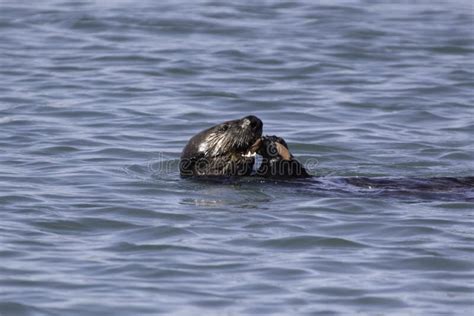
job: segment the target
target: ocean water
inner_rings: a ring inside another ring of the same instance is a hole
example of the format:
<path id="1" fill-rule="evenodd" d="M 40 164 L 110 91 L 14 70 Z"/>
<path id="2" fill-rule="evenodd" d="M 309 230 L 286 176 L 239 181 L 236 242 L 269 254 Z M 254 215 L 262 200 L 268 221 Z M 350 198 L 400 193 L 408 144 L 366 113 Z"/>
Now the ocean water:
<path id="1" fill-rule="evenodd" d="M 256 179 L 229 181 L 198 181 L 179 178 L 178 163 L 181 150 L 192 135 L 216 123 L 253 114 L 264 121 L 264 134 L 283 136 L 300 162 L 311 163 L 310 171 L 322 180 L 349 177 L 408 178 L 474 176 L 474 10 L 472 1 L 295 1 L 55 1 L 1 1 L 0 6 L 0 273 L 0 315 L 468 315 L 474 309 L 474 203 L 472 190 L 451 192 L 448 188 L 425 195 L 405 190 L 390 195 L 368 189 L 362 192 L 341 185 L 315 190 L 315 181 L 276 181 Z"/>

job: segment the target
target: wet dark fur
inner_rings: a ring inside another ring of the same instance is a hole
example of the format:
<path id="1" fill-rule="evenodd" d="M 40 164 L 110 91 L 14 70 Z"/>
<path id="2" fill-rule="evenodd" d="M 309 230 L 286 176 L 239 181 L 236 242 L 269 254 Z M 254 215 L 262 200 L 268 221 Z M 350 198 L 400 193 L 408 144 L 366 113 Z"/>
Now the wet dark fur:
<path id="1" fill-rule="evenodd" d="M 293 157 L 288 148 L 288 146 L 284 139 L 276 136 L 264 136 L 262 139 L 262 143 L 257 153 L 262 156 L 262 163 L 256 172 L 256 176 L 276 178 L 304 178 L 311 177 L 301 163 Z M 277 146 L 278 144 L 282 145 L 287 151 L 288 157 L 283 157 L 279 151 Z"/>
<path id="2" fill-rule="evenodd" d="M 263 124 L 261 120 L 254 116 L 248 116 L 241 119 L 224 122 L 200 132 L 189 140 L 182 153 L 180 163 L 180 174 L 183 176 L 246 176 L 251 174 L 255 161 L 254 157 L 244 157 L 243 155 L 247 153 L 252 145 L 261 137 Z"/>

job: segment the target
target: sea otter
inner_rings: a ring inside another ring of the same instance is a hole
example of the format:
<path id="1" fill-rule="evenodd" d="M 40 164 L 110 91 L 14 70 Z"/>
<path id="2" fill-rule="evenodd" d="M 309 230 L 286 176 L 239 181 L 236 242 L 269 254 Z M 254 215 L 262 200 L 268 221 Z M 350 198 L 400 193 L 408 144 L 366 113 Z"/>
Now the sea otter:
<path id="1" fill-rule="evenodd" d="M 250 115 L 239 119 L 225 122 L 214 126 L 202 131 L 191 138 L 183 150 L 181 156 L 179 168 L 181 176 L 247 176 L 252 173 L 255 160 L 255 153 L 261 142 L 262 129 L 263 125 L 262 121 L 255 116 Z"/>
<path id="2" fill-rule="evenodd" d="M 268 178 L 286 179 L 305 178 L 312 177 L 306 170 L 301 163 L 296 160 L 290 152 L 287 144 L 283 138 L 276 136 L 262 136 L 263 121 L 254 116 L 247 116 L 243 118 L 225 122 L 209 128 L 199 133 L 190 139 L 182 153 L 180 163 L 180 175 L 185 176 L 254 176 Z M 383 177 L 319 177 L 308 184 L 316 189 L 320 187 L 326 189 L 333 186 L 339 190 L 374 192 L 378 194 L 433 194 L 438 198 L 451 192 L 457 192 L 467 199 L 472 199 L 474 184 L 474 177 L 439 177 L 421 178 L 413 177 L 405 178 Z M 258 153 L 262 158 L 261 165 L 254 172 L 255 157 Z"/>
<path id="3" fill-rule="evenodd" d="M 210 127 L 191 138 L 183 150 L 180 162 L 180 175 L 185 176 L 245 176 L 254 175 L 262 177 L 283 178 L 310 177 L 304 167 L 291 154 L 286 143 L 283 138 L 275 136 L 261 136 L 263 124 L 261 120 L 254 116 L 247 116 L 241 119 L 229 121 Z M 262 162 L 257 171 L 253 173 L 256 153 L 262 156 Z"/>

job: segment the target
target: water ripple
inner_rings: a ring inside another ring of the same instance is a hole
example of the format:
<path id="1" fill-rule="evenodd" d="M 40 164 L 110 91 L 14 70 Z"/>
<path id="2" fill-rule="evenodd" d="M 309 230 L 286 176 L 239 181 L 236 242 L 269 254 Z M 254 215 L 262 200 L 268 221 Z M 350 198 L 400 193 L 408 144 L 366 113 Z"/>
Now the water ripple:
<path id="1" fill-rule="evenodd" d="M 214 1 L 77 1 L 47 0 L 33 3 L 7 0 L 0 3 L 0 200 L 2 219 L 0 223 L 0 314 L 10 315 L 197 315 L 432 314 L 468 315 L 473 305 L 473 191 L 469 184 L 431 178 L 473 176 L 474 50 L 472 5 L 468 1 L 396 3 L 305 1 L 226 2 Z M 264 121 L 264 134 L 284 136 L 294 155 L 304 163 L 317 161 L 310 172 L 323 177 L 304 181 L 279 181 L 256 179 L 193 181 L 179 178 L 178 165 L 181 150 L 191 136 L 213 124 L 252 113 Z M 431 191 L 421 179 L 430 178 Z"/>

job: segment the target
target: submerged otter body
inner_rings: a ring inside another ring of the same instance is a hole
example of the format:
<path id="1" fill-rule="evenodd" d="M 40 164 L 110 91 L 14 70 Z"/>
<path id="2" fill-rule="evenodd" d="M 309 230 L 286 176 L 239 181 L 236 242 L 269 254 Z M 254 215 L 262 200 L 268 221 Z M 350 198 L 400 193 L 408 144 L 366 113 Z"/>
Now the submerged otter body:
<path id="1" fill-rule="evenodd" d="M 246 176 L 251 175 L 255 161 L 254 155 L 249 155 L 248 152 L 255 152 L 252 146 L 259 140 L 262 134 L 263 123 L 260 119 L 254 116 L 247 116 L 241 119 L 229 121 L 219 124 L 202 131 L 191 138 L 183 150 L 181 155 L 180 166 L 180 172 L 181 176 Z"/>
<path id="2" fill-rule="evenodd" d="M 317 190 L 323 190 L 346 191 L 352 194 L 372 194 L 390 197 L 402 197 L 417 196 L 421 198 L 449 200 L 474 200 L 474 177 L 442 177 L 420 178 L 413 177 L 409 178 L 379 177 L 370 178 L 368 177 L 316 177 L 308 185 Z M 308 174 L 302 164 L 296 160 L 290 152 L 286 143 L 281 137 L 273 136 L 262 137 L 262 145 L 257 152 L 262 156 L 262 163 L 258 169 L 256 175 L 268 178 L 279 178 L 290 179 L 309 178 L 313 176 Z"/>

